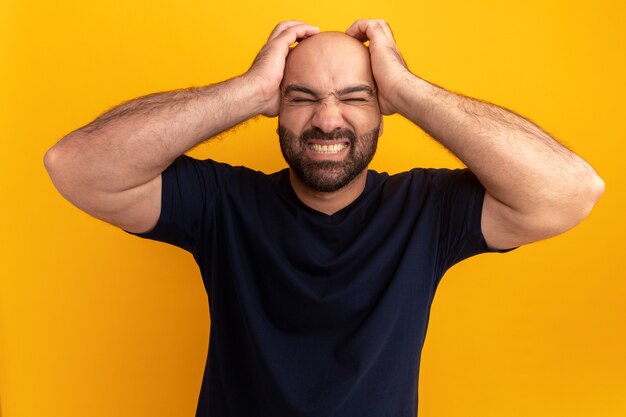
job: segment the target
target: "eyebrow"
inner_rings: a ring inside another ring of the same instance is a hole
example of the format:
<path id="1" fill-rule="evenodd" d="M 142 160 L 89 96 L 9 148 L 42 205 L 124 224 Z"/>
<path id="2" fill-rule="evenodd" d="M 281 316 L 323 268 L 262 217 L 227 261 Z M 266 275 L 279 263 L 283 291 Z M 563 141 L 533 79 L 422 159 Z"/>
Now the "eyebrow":
<path id="1" fill-rule="evenodd" d="M 357 92 L 366 92 L 369 96 L 373 96 L 374 92 L 373 88 L 367 85 L 362 84 L 352 86 L 339 90 L 335 93 L 337 96 L 341 96 Z M 309 88 L 302 85 L 296 84 L 291 84 L 285 88 L 283 94 L 286 95 L 292 92 L 300 92 L 314 96 L 319 98 L 320 94 L 319 93 Z"/>
<path id="2" fill-rule="evenodd" d="M 363 85 L 357 85 L 348 87 L 338 91 L 337 94 L 341 96 L 356 92 L 365 92 L 369 95 L 367 96 L 371 96 L 375 95 L 373 90 L 370 86 L 362 84 Z"/>
<path id="3" fill-rule="evenodd" d="M 318 94 L 314 91 L 304 86 L 295 84 L 291 84 L 285 88 L 283 94 L 286 95 L 292 92 L 302 92 L 310 95 L 317 96 Z"/>

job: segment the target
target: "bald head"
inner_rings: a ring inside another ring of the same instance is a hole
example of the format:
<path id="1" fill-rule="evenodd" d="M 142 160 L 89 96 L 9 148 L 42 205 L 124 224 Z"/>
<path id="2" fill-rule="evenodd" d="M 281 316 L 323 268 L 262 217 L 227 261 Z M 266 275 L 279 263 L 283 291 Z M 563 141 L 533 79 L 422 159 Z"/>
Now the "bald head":
<path id="1" fill-rule="evenodd" d="M 344 58 L 350 60 L 359 60 L 366 61 L 369 65 L 369 52 L 367 47 L 360 41 L 342 32 L 334 31 L 323 32 L 305 39 L 298 43 L 290 52 L 287 58 L 288 63 L 293 60 L 327 56 L 339 59 Z"/>
<path id="2" fill-rule="evenodd" d="M 341 88 L 349 84 L 365 84 L 375 88 L 374 80 L 371 69 L 369 50 L 362 42 L 342 32 L 321 32 L 298 43 L 288 54 L 283 79 L 283 88 L 291 84 L 303 84 L 309 81 L 329 87 Z"/>

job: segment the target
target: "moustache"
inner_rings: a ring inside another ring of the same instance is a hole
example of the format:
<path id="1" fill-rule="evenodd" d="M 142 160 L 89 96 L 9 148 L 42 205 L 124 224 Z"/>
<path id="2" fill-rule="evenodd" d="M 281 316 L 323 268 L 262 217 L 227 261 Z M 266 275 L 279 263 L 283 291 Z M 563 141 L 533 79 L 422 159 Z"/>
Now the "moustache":
<path id="1" fill-rule="evenodd" d="M 356 134 L 352 130 L 345 128 L 340 128 L 336 129 L 331 132 L 327 133 L 318 128 L 312 128 L 302 132 L 299 138 L 301 142 L 306 144 L 307 141 L 312 139 L 323 140 L 328 140 L 347 139 L 352 144 L 356 139 Z"/>

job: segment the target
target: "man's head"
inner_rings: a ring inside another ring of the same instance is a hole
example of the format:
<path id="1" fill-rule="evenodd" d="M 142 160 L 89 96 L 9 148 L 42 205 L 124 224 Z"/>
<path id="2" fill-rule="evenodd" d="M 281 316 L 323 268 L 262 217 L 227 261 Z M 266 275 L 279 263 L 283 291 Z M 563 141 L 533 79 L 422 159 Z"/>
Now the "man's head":
<path id="1" fill-rule="evenodd" d="M 316 191 L 329 192 L 335 191 L 347 185 L 365 171 L 375 152 L 378 138 L 382 132 L 382 118 L 378 104 L 375 83 L 371 69 L 369 51 L 359 40 L 339 32 L 324 32 L 305 39 L 291 50 L 287 58 L 281 89 L 281 102 L 278 120 L 281 149 L 286 160 L 298 179 L 306 186 Z"/>

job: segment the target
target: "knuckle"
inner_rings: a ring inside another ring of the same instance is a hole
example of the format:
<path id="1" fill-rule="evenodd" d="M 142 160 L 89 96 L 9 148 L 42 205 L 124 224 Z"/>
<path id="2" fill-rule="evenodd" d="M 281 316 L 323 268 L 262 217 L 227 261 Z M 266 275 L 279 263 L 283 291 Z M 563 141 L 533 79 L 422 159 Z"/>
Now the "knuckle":
<path id="1" fill-rule="evenodd" d="M 276 33 L 284 31 L 287 26 L 288 28 L 289 24 L 293 21 L 281 21 L 283 22 L 279 22 L 277 26 L 276 24 L 275 30 L 274 30 Z"/>
<path id="2" fill-rule="evenodd" d="M 289 34 L 294 31 L 290 29 L 292 28 L 289 28 L 282 30 L 278 36 L 279 37 L 283 38 L 289 35 Z"/>

